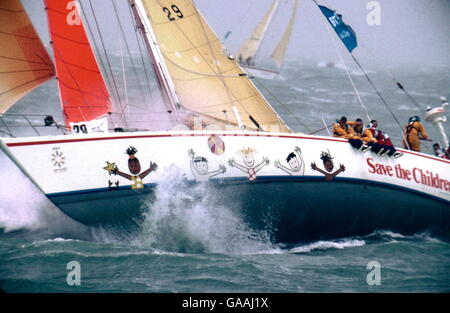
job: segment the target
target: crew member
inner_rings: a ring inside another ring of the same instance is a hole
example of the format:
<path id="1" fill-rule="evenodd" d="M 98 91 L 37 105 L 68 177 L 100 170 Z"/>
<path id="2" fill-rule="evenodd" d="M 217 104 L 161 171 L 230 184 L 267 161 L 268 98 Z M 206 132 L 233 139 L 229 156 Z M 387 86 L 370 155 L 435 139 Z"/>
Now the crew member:
<path id="1" fill-rule="evenodd" d="M 355 134 L 353 128 L 349 125 L 347 123 L 347 119 L 345 116 L 341 117 L 339 121 L 333 125 L 333 136 L 348 139 L 356 139 Z"/>
<path id="2" fill-rule="evenodd" d="M 375 143 L 376 141 L 371 130 L 367 128 L 365 128 L 362 119 L 358 118 L 357 117 L 356 121 L 348 121 L 347 124 L 351 126 L 353 126 L 352 127 L 354 131 L 355 139 L 360 139 L 366 143 L 366 144 L 371 143 L 369 142 Z"/>
<path id="3" fill-rule="evenodd" d="M 410 117 L 408 124 L 404 127 L 404 138 L 403 143 L 405 148 L 408 149 L 419 152 L 421 151 L 420 146 L 420 140 L 426 140 L 431 141 L 426 133 L 424 125 L 420 122 L 420 118 L 418 116 Z"/>

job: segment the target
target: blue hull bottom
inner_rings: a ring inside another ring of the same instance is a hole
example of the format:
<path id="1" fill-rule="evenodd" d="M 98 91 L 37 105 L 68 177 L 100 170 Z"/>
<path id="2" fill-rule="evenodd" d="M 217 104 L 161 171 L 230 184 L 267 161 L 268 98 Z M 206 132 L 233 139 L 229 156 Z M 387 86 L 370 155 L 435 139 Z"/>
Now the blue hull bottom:
<path id="1" fill-rule="evenodd" d="M 295 179 L 277 178 L 259 178 L 252 183 L 245 180 L 225 180 L 210 182 L 208 187 L 213 194 L 217 195 L 216 201 L 236 210 L 248 226 L 255 230 L 265 230 L 269 232 L 274 242 L 290 243 L 362 235 L 366 235 L 378 229 L 383 229 L 408 234 L 426 231 L 445 240 L 450 239 L 450 202 L 406 189 L 367 181 L 347 179 L 336 179 L 330 182 L 315 178 L 305 177 Z M 151 209 L 151 204 L 155 197 L 153 185 L 137 191 L 129 189 L 109 190 L 97 190 L 86 193 L 80 193 L 49 195 L 50 199 L 64 212 L 75 220 L 87 225 L 113 227 L 119 227 L 129 230 L 138 228 L 146 210 Z"/>

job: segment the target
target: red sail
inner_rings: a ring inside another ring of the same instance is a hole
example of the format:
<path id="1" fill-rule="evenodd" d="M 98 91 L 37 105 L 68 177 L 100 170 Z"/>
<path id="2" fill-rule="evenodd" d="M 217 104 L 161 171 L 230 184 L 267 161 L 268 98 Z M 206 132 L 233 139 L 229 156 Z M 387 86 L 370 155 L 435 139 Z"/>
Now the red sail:
<path id="1" fill-rule="evenodd" d="M 56 72 L 60 91 L 61 102 L 67 125 L 84 121 L 88 121 L 96 119 L 110 112 L 112 107 L 107 89 L 92 49 L 88 39 L 81 19 L 76 6 L 76 1 L 66 0 L 45 0 L 51 38 L 56 68 Z"/>

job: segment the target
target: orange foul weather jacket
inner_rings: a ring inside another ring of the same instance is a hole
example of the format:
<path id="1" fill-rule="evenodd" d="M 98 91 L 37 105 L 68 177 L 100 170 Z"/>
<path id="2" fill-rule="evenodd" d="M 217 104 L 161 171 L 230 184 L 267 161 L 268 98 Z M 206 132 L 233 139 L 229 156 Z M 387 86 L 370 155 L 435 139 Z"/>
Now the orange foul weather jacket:
<path id="1" fill-rule="evenodd" d="M 362 127 L 361 131 L 357 129 L 357 122 L 353 121 L 349 121 L 346 123 L 353 127 L 355 139 L 359 139 L 367 143 L 371 142 L 376 143 L 377 141 L 374 137 L 372 132 L 370 129 Z"/>
<path id="2" fill-rule="evenodd" d="M 414 122 L 409 124 L 405 126 L 405 137 L 407 141 L 408 145 L 403 141 L 405 149 L 406 147 L 407 149 L 409 144 L 410 151 L 411 150 L 421 152 L 420 145 L 420 139 L 424 139 L 427 140 L 429 139 L 424 127 L 422 123 L 417 121 Z"/>
<path id="3" fill-rule="evenodd" d="M 332 129 L 334 138 L 335 137 L 338 137 L 348 139 L 356 139 L 356 137 L 354 131 L 352 127 L 348 125 L 345 126 L 347 127 L 343 127 L 338 123 L 337 123 L 333 125 L 333 129 Z"/>

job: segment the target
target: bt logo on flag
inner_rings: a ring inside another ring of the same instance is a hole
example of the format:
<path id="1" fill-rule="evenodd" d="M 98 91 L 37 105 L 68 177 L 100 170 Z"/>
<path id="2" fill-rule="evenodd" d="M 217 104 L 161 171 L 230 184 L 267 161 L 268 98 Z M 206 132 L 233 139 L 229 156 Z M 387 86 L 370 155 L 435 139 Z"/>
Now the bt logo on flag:
<path id="1" fill-rule="evenodd" d="M 329 16 L 329 20 L 333 27 L 337 27 L 340 23 L 339 17 L 335 15 L 334 15 L 330 17 Z"/>
<path id="2" fill-rule="evenodd" d="M 339 35 L 341 39 L 343 39 L 347 37 L 351 37 L 351 35 L 349 31 L 342 31 Z"/>

